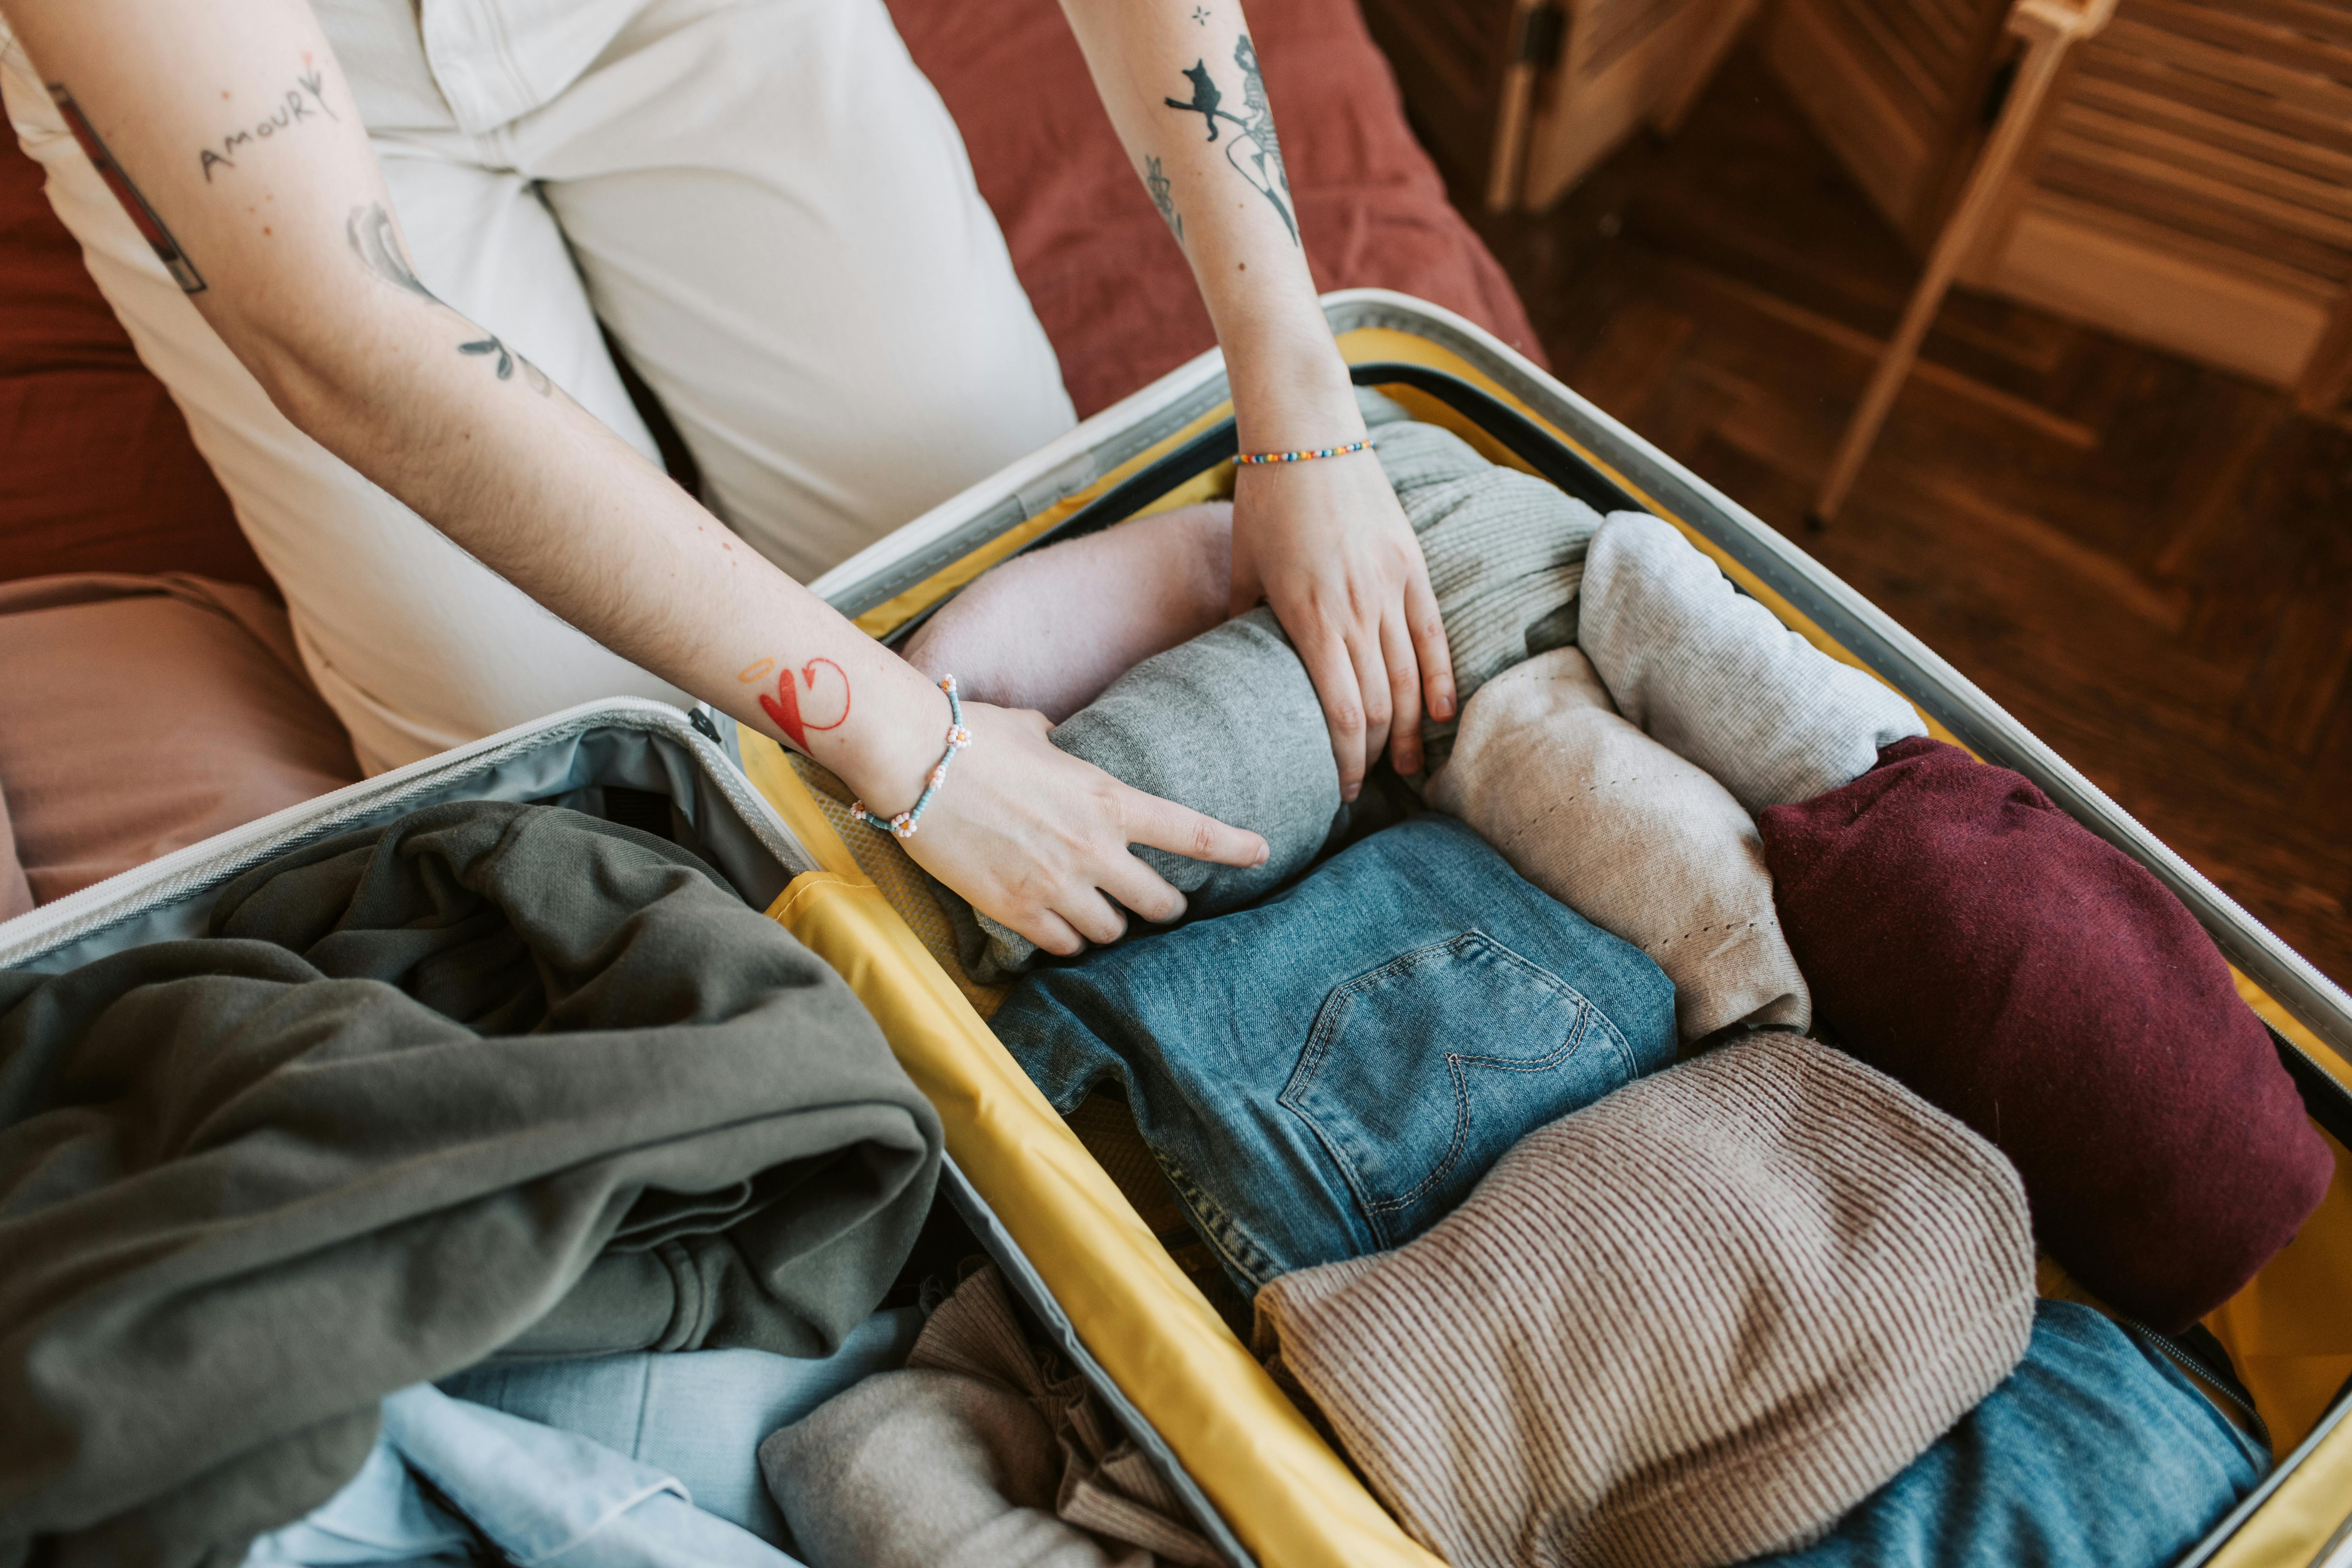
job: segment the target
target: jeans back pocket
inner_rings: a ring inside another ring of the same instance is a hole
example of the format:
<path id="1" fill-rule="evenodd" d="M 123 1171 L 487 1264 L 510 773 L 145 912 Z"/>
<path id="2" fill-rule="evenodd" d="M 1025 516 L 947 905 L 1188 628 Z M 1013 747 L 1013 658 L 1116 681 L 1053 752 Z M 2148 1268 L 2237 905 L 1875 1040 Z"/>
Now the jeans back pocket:
<path id="1" fill-rule="evenodd" d="M 1634 1057 L 1616 1026 L 1577 988 L 1480 931 L 1471 931 L 1404 954 L 1334 989 L 1320 1006 L 1300 1057 L 1279 1100 L 1308 1126 L 1342 1173 L 1359 1208 L 1383 1248 L 1402 1244 L 1453 1210 L 1503 1153 L 1527 1133 L 1601 1098 L 1635 1076 Z"/>

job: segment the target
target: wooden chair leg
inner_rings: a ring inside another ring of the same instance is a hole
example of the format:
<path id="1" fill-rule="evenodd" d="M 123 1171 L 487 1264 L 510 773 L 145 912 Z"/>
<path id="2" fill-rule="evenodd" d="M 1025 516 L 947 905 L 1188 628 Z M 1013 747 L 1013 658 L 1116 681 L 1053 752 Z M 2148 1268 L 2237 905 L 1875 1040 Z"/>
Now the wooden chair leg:
<path id="1" fill-rule="evenodd" d="M 1534 87 L 1540 70 L 1529 40 L 1529 30 L 1537 26 L 1538 0 L 1517 0 L 1509 27 L 1511 57 L 1502 81 L 1485 197 L 1487 212 L 1499 215 L 1514 211 L 1521 205 L 1523 168 L 1531 120 Z"/>
<path id="2" fill-rule="evenodd" d="M 1921 344 L 1961 262 L 1975 239 L 2026 139 L 2069 44 L 2106 19 L 2095 4 L 2087 15 L 2059 0 L 2020 0 L 2008 26 L 2025 38 L 2025 51 L 1993 132 L 1955 208 L 1938 236 L 1896 331 L 1885 351 L 1845 431 L 1812 511 L 1818 521 L 1828 521 L 1841 510 L 1916 360 Z"/>

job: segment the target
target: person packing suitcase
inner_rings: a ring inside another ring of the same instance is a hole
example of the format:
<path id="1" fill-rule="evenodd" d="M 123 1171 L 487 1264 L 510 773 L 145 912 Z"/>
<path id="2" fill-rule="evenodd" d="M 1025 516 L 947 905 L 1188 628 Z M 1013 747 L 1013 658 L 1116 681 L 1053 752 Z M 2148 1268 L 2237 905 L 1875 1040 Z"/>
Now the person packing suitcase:
<path id="1" fill-rule="evenodd" d="M 1042 718 L 955 702 L 798 584 L 1072 425 L 1057 370 L 944 110 L 875 0 L 259 0 L 228 13 L 176 0 L 5 0 L 0 64 L 10 118 L 145 362 L 167 383 L 287 600 L 307 667 L 374 773 L 595 696 L 700 699 L 832 767 L 931 872 L 984 912 L 1054 952 L 1181 912 L 1183 898 L 1126 849 L 1130 841 L 1244 867 L 1265 851 L 1257 836 L 1143 795 L 1045 744 Z M 1348 794 L 1390 740 L 1400 768 L 1418 768 L 1420 720 L 1454 712 L 1447 650 L 1418 546 L 1378 468 L 1306 266 L 1270 106 L 1237 0 L 1075 1 L 1067 8 L 1114 124 L 1197 277 L 1231 366 L 1244 455 L 1231 572 L 1236 608 L 1265 596 L 1311 670 Z M 705 477 L 707 511 L 658 470 L 599 326 L 658 392 Z"/>

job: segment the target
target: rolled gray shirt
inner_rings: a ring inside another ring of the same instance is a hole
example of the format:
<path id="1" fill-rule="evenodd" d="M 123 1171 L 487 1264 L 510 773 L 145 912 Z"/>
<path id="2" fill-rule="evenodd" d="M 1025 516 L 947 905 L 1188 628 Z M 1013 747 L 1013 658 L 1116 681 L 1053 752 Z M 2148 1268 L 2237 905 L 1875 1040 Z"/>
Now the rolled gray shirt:
<path id="1" fill-rule="evenodd" d="M 1325 717 L 1312 682 L 1270 608 L 1260 606 L 1136 666 L 1051 733 L 1052 743 L 1139 789 L 1262 835 L 1270 855 L 1255 868 L 1223 867 L 1137 845 L 1132 850 L 1187 897 L 1189 915 L 1216 914 L 1250 903 L 1302 873 L 1349 825 Z M 1593 510 L 1538 477 L 1491 463 L 1456 435 L 1411 419 L 1396 402 L 1366 388 L 1358 397 L 1379 444 L 1376 453 L 1421 543 L 1446 633 L 1460 703 L 1504 668 L 1575 639 L 1577 599 L 1587 548 L 1601 520 Z M 992 984 L 1027 969 L 1035 946 L 940 889 L 968 973 Z M 1442 749 L 1452 725 L 1425 727 Z"/>

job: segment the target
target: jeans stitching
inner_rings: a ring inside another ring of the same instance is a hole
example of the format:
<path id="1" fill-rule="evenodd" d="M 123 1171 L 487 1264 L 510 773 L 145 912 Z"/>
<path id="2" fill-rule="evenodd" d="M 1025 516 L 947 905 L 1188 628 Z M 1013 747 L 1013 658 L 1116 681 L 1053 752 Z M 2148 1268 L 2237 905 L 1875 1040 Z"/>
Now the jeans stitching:
<path id="1" fill-rule="evenodd" d="M 1192 1213 L 1193 1226 L 1230 1271 L 1240 1277 L 1253 1292 L 1279 1271 L 1278 1260 L 1261 1245 L 1174 1161 L 1163 1155 L 1158 1161 L 1177 1196 Z"/>
<path id="2" fill-rule="evenodd" d="M 1631 1078 L 1634 1070 L 1630 1048 L 1612 1021 L 1577 987 L 1480 930 L 1474 929 L 1406 952 L 1334 988 L 1319 1009 L 1306 1047 L 1277 1102 L 1305 1123 L 1339 1171 L 1368 1221 L 1384 1242 L 1391 1240 L 1382 1219 L 1417 1202 L 1453 1168 L 1466 1142 L 1469 1127 L 1465 1065 L 1517 1072 L 1550 1072 L 1577 1052 L 1598 1024 L 1623 1077 Z M 1539 984 L 1564 994 L 1577 1005 L 1577 1016 L 1561 1046 L 1533 1061 L 1447 1051 L 1444 1059 L 1457 1104 L 1453 1142 L 1436 1167 L 1405 1195 L 1377 1201 L 1362 1186 L 1355 1163 L 1300 1100 L 1318 1075 L 1339 1028 L 1335 1019 L 1358 992 L 1439 954 L 1475 948 L 1504 959 Z"/>
<path id="3" fill-rule="evenodd" d="M 1568 1035 L 1568 1046 L 1535 1061 L 1471 1057 L 1449 1051 L 1444 1058 L 1457 1104 L 1454 1139 L 1441 1162 L 1415 1188 L 1398 1197 L 1368 1206 L 1373 1214 L 1396 1212 L 1410 1206 L 1433 1189 L 1454 1164 L 1465 1145 L 1471 1121 L 1465 1063 L 1507 1071 L 1549 1072 L 1577 1052 L 1597 1012 L 1589 1000 L 1572 992 L 1577 997 L 1577 1017 Z"/>

